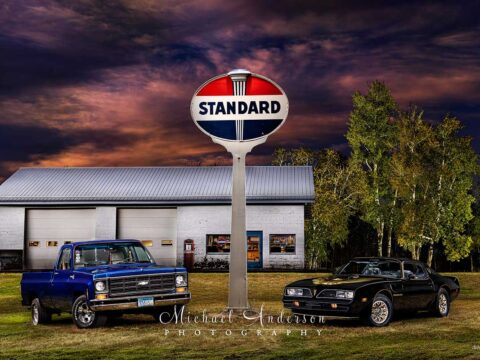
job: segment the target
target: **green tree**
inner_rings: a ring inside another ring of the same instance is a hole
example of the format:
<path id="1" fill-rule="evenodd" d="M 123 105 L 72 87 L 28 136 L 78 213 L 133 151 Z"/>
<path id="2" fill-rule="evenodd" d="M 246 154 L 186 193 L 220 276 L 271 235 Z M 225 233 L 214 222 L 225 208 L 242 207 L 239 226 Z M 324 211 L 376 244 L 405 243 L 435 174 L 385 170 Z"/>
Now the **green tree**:
<path id="1" fill-rule="evenodd" d="M 316 157 L 319 153 L 314 152 L 313 150 L 302 147 L 294 149 L 290 151 L 290 159 L 291 163 L 295 165 L 314 166 L 317 160 Z"/>
<path id="2" fill-rule="evenodd" d="M 466 257 L 470 254 L 473 241 L 472 237 L 465 232 L 467 224 L 473 219 L 472 206 L 475 200 L 472 194 L 473 178 L 478 169 L 477 162 L 477 156 L 472 147 L 470 138 L 459 136 L 462 125 L 460 121 L 454 117 L 446 116 L 443 120 L 435 129 L 436 146 L 433 158 L 434 169 L 431 173 L 432 183 L 432 195 L 431 199 L 435 214 L 431 229 L 427 262 L 431 266 L 433 255 L 434 247 L 439 241 L 443 241 L 446 255 L 450 261 L 457 261 Z"/>
<path id="3" fill-rule="evenodd" d="M 398 127 L 399 145 L 392 158 L 392 168 L 390 183 L 400 197 L 402 217 L 398 233 L 398 244 L 411 252 L 413 258 L 418 260 L 423 246 L 428 246 L 427 264 L 431 267 L 435 245 L 442 241 L 448 261 L 457 261 L 468 256 L 472 246 L 472 238 L 465 233 L 466 226 L 473 217 L 471 207 L 474 199 L 471 193 L 473 178 L 477 168 L 477 159 L 469 139 L 458 135 L 462 124 L 456 119 L 448 116 L 435 128 L 423 120 L 423 113 L 414 108 L 399 116 Z"/>
<path id="4" fill-rule="evenodd" d="M 320 150 L 316 152 L 305 148 L 297 148 L 286 153 L 275 151 L 272 164 L 295 165 L 308 165 L 313 166 L 313 171 L 315 190 L 315 200 L 311 207 L 311 216 L 305 222 L 306 258 L 306 267 L 313 269 L 320 267 L 322 263 L 328 260 L 329 251 L 333 245 L 343 245 L 348 237 L 348 219 L 356 212 L 359 195 L 365 191 L 360 187 L 362 183 L 360 179 L 361 169 L 353 164 L 345 161 L 339 153 L 331 149 Z M 279 157 L 286 160 L 281 162 Z"/>
<path id="5" fill-rule="evenodd" d="M 272 165 L 279 166 L 283 166 L 287 164 L 290 160 L 289 159 L 289 155 L 290 157 L 289 151 L 284 148 L 280 147 L 275 149 L 273 155 Z"/>
<path id="6" fill-rule="evenodd" d="M 383 82 L 375 81 L 370 84 L 366 95 L 356 92 L 353 96 L 353 109 L 350 115 L 346 137 L 352 149 L 352 162 L 363 169 L 366 185 L 366 192 L 363 196 L 363 218 L 375 228 L 377 235 L 377 247 L 379 256 L 383 256 L 384 233 L 389 234 L 389 243 L 386 248 L 391 249 L 391 240 L 393 229 L 396 204 L 396 198 L 395 193 L 391 187 L 388 176 L 389 172 L 391 155 L 396 145 L 397 138 L 395 125 L 393 121 L 398 112 L 398 107 L 389 90 Z"/>
<path id="7" fill-rule="evenodd" d="M 422 246 L 428 239 L 427 235 L 430 222 L 434 217 L 431 198 L 431 189 L 432 151 L 435 145 L 433 129 L 423 119 L 423 112 L 419 112 L 415 108 L 400 114 L 397 124 L 398 146 L 392 157 L 389 181 L 401 203 L 400 211 L 401 215 L 401 220 L 398 230 L 398 242 L 400 246 L 410 251 L 414 259 L 418 260 Z"/>
<path id="8" fill-rule="evenodd" d="M 470 254 L 471 272 L 478 271 L 478 266 L 475 266 L 474 261 L 474 253 L 476 253 L 478 257 L 480 254 L 480 205 L 477 199 L 473 207 L 473 213 L 474 217 L 470 222 L 467 227 L 467 233 L 471 236 L 472 240 L 472 250 Z"/>

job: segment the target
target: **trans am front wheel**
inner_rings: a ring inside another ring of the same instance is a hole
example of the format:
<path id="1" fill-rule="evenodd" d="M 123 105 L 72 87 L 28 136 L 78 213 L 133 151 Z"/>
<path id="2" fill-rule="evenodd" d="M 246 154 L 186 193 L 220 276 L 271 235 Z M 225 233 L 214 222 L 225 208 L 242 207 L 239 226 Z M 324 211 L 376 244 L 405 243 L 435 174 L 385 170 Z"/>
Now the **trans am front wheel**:
<path id="1" fill-rule="evenodd" d="M 367 322 L 370 326 L 379 327 L 387 326 L 390 322 L 393 314 L 393 306 L 391 300 L 386 296 L 382 294 L 377 294 L 373 300 L 371 305 L 370 310 L 366 317 Z"/>
<path id="2" fill-rule="evenodd" d="M 105 315 L 97 313 L 90 309 L 88 305 L 86 296 L 82 295 L 77 298 L 73 304 L 72 309 L 72 313 L 73 321 L 77 327 L 82 329 L 105 325 L 107 318 Z"/>

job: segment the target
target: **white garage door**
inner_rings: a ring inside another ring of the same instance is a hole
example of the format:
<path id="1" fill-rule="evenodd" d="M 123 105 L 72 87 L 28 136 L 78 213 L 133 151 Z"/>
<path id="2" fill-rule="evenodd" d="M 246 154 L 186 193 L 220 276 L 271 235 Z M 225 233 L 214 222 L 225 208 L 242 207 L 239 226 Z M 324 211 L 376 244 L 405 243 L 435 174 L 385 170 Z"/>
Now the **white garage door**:
<path id="1" fill-rule="evenodd" d="M 146 245 L 158 264 L 171 266 L 175 266 L 176 262 L 176 236 L 177 232 L 176 217 L 176 209 L 153 209 L 119 209 L 118 214 L 118 226 L 117 237 L 120 239 L 135 239 L 142 240 Z"/>
<path id="2" fill-rule="evenodd" d="M 29 209 L 27 213 L 26 244 L 26 256 L 27 268 L 32 269 L 51 269 L 56 259 L 59 249 L 64 243 L 69 242 L 88 240 L 95 240 L 95 209 Z"/>

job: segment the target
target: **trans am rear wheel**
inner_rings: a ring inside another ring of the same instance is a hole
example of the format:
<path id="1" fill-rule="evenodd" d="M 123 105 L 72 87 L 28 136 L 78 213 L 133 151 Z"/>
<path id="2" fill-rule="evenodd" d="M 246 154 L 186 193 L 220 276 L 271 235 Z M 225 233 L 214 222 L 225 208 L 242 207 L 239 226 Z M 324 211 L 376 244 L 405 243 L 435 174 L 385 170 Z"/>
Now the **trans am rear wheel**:
<path id="1" fill-rule="evenodd" d="M 450 308 L 450 298 L 448 293 L 444 288 L 440 288 L 437 294 L 437 296 L 435 302 L 434 301 L 432 312 L 435 316 L 440 317 L 444 317 L 448 316 Z"/>
<path id="2" fill-rule="evenodd" d="M 73 304 L 72 309 L 72 315 L 73 321 L 78 328 L 91 328 L 97 326 L 102 326 L 106 324 L 107 318 L 104 314 L 100 314 L 93 311 L 88 305 L 86 296 L 82 295 L 77 298 Z"/>
<path id="3" fill-rule="evenodd" d="M 391 300 L 386 296 L 382 294 L 377 294 L 373 300 L 370 308 L 370 312 L 367 314 L 366 320 L 370 326 L 379 327 L 387 326 L 390 322 L 393 314 L 393 306 Z"/>

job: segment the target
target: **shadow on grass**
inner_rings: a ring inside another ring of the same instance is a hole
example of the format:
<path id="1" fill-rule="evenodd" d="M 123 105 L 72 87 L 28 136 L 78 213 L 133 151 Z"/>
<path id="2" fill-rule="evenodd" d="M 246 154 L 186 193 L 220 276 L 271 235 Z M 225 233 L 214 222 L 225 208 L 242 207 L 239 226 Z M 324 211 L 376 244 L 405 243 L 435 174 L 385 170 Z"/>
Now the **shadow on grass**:
<path id="1" fill-rule="evenodd" d="M 160 326 L 162 325 L 154 320 L 152 316 L 138 315 L 128 315 L 126 316 L 117 316 L 109 318 L 106 324 L 101 328 L 118 327 L 125 327 L 149 325 L 153 325 L 157 324 Z M 73 323 L 72 317 L 66 314 L 62 314 L 64 315 L 58 316 L 54 315 L 50 324 L 48 325 L 55 326 L 59 326 L 72 325 Z"/>
<path id="2" fill-rule="evenodd" d="M 161 327 L 165 326 L 155 321 L 152 316 L 144 315 L 128 315 L 122 316 L 109 317 L 108 321 L 104 327 L 106 328 L 121 327 L 127 328 L 133 326 L 148 326 L 157 325 Z M 318 327 L 358 328 L 369 327 L 361 318 L 326 317 L 324 323 L 318 324 L 297 324 L 300 326 L 305 326 L 313 328 Z M 422 319 L 426 319 L 430 318 L 435 319 L 436 317 L 427 312 L 414 312 L 410 313 L 406 312 L 398 312 L 393 315 L 392 323 L 408 320 Z M 72 320 L 71 316 L 65 315 L 60 316 L 62 317 L 54 316 L 51 323 L 52 326 L 57 326 L 72 325 Z"/>
<path id="3" fill-rule="evenodd" d="M 369 327 L 362 318 L 358 318 L 352 317 L 353 318 L 343 317 L 325 317 L 325 323 L 320 325 L 330 327 L 349 328 L 356 328 Z M 403 311 L 399 312 L 397 311 L 392 317 L 391 324 L 398 322 L 407 320 L 424 319 L 435 319 L 438 318 L 427 311 L 415 312 L 416 311 L 411 312 Z M 306 324 L 314 327 L 319 325 L 317 324 Z"/>

